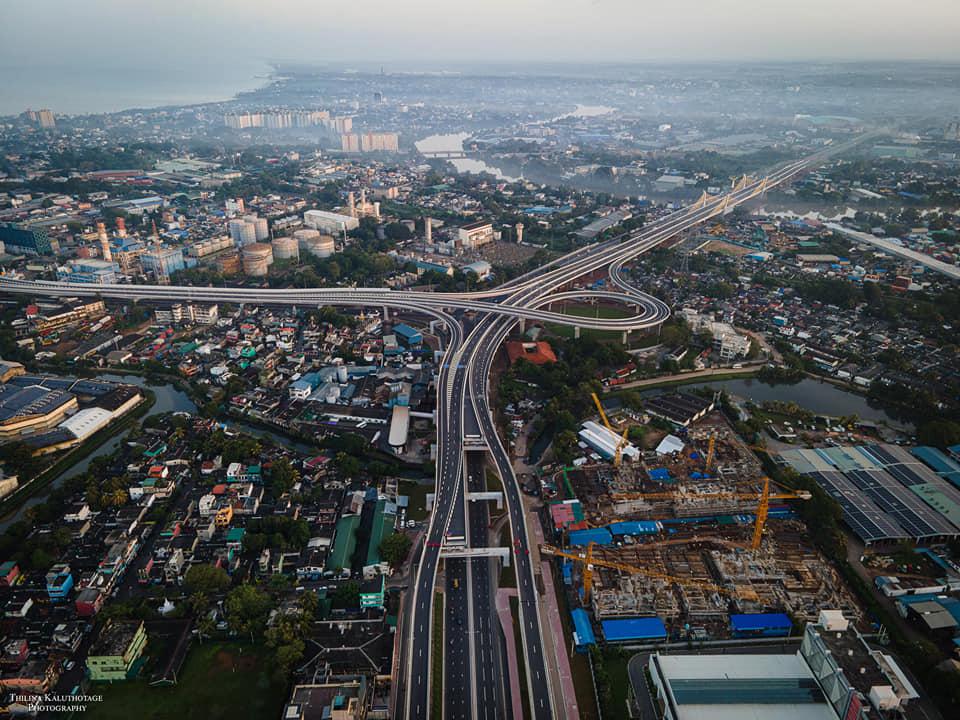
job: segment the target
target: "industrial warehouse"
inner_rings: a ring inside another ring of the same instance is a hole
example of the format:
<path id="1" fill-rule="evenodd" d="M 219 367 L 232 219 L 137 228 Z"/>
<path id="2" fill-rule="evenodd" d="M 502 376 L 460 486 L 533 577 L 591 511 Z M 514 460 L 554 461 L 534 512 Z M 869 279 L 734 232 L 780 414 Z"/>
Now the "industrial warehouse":
<path id="1" fill-rule="evenodd" d="M 809 475 L 838 502 L 843 510 L 845 522 L 866 545 L 912 540 L 919 543 L 941 542 L 960 536 L 960 490 L 903 448 L 887 444 L 858 447 L 839 447 L 791 450 L 780 453 L 777 460 L 802 474 Z"/>

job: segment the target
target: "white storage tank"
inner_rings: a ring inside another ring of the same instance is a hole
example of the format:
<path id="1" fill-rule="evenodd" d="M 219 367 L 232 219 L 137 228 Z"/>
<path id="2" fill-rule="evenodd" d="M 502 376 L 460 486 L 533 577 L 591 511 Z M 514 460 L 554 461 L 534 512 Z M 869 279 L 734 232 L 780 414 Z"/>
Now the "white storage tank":
<path id="1" fill-rule="evenodd" d="M 260 217 L 255 215 L 248 215 L 244 217 L 245 222 L 252 224 L 254 228 L 255 238 L 258 243 L 269 239 L 269 230 L 267 218 Z"/>
<path id="2" fill-rule="evenodd" d="M 327 258 L 332 256 L 335 251 L 335 241 L 332 235 L 321 235 L 318 237 L 307 240 L 304 244 L 307 252 L 320 258 Z"/>
<path id="3" fill-rule="evenodd" d="M 242 248 L 242 261 L 244 273 L 251 276 L 263 276 L 267 275 L 269 266 L 273 263 L 273 251 L 271 245 L 263 243 L 253 243 Z"/>
<path id="4" fill-rule="evenodd" d="M 343 384 L 347 383 L 348 379 L 348 368 L 344 365 L 340 365 L 337 369 L 337 378 L 339 383 Z"/>
<path id="5" fill-rule="evenodd" d="M 305 228 L 296 230 L 293 234 L 293 237 L 298 241 L 300 250 L 305 253 L 308 249 L 308 242 L 320 237 L 320 233 L 317 229 Z"/>
<path id="6" fill-rule="evenodd" d="M 299 243 L 297 239 L 292 237 L 285 236 L 274 238 L 272 243 L 273 249 L 273 257 L 278 260 L 292 259 L 299 260 Z"/>

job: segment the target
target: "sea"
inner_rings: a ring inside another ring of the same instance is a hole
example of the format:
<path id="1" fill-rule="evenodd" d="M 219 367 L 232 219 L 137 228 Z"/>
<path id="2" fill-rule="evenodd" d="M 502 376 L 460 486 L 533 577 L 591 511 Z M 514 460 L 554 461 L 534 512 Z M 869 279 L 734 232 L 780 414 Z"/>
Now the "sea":
<path id="1" fill-rule="evenodd" d="M 194 104 L 229 100 L 241 92 L 255 89 L 269 83 L 272 67 L 263 60 L 243 60 L 207 65 L 198 68 L 196 64 L 178 63 L 174 57 L 169 62 L 139 66 L 126 62 L 102 66 L 79 64 L 72 66 L 47 66 L 40 63 L 20 63 L 0 62 L 0 116 L 18 114 L 27 109 L 49 108 L 54 114 L 71 115 L 109 113 L 123 110 Z"/>

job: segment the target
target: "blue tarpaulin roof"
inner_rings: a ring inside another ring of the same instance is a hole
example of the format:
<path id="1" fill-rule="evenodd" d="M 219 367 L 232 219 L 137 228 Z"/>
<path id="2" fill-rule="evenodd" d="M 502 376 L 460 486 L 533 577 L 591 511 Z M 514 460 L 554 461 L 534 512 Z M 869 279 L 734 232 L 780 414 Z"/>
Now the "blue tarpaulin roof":
<path id="1" fill-rule="evenodd" d="M 656 468 L 649 470 L 650 479 L 657 480 L 668 480 L 670 476 L 669 470 L 665 468 Z"/>
<path id="2" fill-rule="evenodd" d="M 578 608 L 571 612 L 575 632 L 577 639 L 577 645 L 580 646 L 595 644 L 595 637 L 589 617 L 584 609 Z"/>
<path id="3" fill-rule="evenodd" d="M 792 622 L 786 614 L 780 613 L 757 613 L 755 614 L 734 614 L 730 615 L 730 623 L 733 630 L 738 631 L 750 631 L 765 630 L 775 628 L 792 628 Z"/>
<path id="4" fill-rule="evenodd" d="M 665 626 L 659 617 L 646 617 L 642 618 L 607 620 L 601 622 L 604 637 L 609 642 L 619 642 L 635 640 L 665 639 L 667 635 Z"/>
<path id="5" fill-rule="evenodd" d="M 601 545 L 608 545 L 612 543 L 612 536 L 609 530 L 605 528 L 594 528 L 574 531 L 569 534 L 569 545 L 584 546 L 592 542 Z"/>
<path id="6" fill-rule="evenodd" d="M 615 535 L 628 535 L 655 534 L 660 530 L 657 521 L 646 520 L 644 521 L 629 521 L 614 523 L 607 526 L 608 530 Z"/>

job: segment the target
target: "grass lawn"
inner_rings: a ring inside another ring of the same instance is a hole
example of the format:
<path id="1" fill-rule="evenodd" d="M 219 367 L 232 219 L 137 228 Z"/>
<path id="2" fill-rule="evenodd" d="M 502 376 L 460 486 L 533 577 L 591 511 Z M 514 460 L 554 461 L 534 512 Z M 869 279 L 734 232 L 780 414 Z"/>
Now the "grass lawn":
<path id="1" fill-rule="evenodd" d="M 562 309 L 558 308 L 553 309 L 567 315 L 572 315 L 580 317 L 599 318 L 607 319 L 628 317 L 636 313 L 628 307 L 600 305 L 584 305 L 570 304 Z M 622 333 L 618 331 L 583 329 L 580 337 L 590 337 L 601 340 L 622 340 Z M 570 338 L 574 337 L 575 330 L 572 326 L 548 324 L 547 327 L 551 333 L 561 337 Z"/>
<path id="2" fill-rule="evenodd" d="M 434 717 L 441 717 L 443 713 L 443 685 L 444 665 L 443 660 L 444 652 L 443 639 L 444 617 L 444 596 L 440 593 L 435 593 L 434 598 L 431 659 L 432 663 L 431 676 L 431 706 Z"/>
<path id="3" fill-rule="evenodd" d="M 182 668 L 177 686 L 151 687 L 143 680 L 112 684 L 100 683 L 92 684 L 88 694 L 103 694 L 103 702 L 89 705 L 83 720 L 180 720 L 197 717 L 207 720 L 230 720 L 280 717 L 287 694 L 286 682 L 277 682 L 266 648 L 247 644 L 211 642 L 194 644 Z"/>
<path id="4" fill-rule="evenodd" d="M 399 483 L 399 493 L 409 497 L 409 506 L 407 510 L 407 518 L 418 521 L 424 521 L 430 515 L 426 510 L 426 495 L 432 491 L 432 486 L 409 481 L 403 481 Z"/>
<path id="5" fill-rule="evenodd" d="M 629 676 L 627 668 L 629 659 L 627 654 L 618 652 L 604 651 L 604 664 L 608 673 L 612 695 L 612 706 L 617 713 L 622 712 L 626 715 L 626 705 L 629 689 Z"/>

